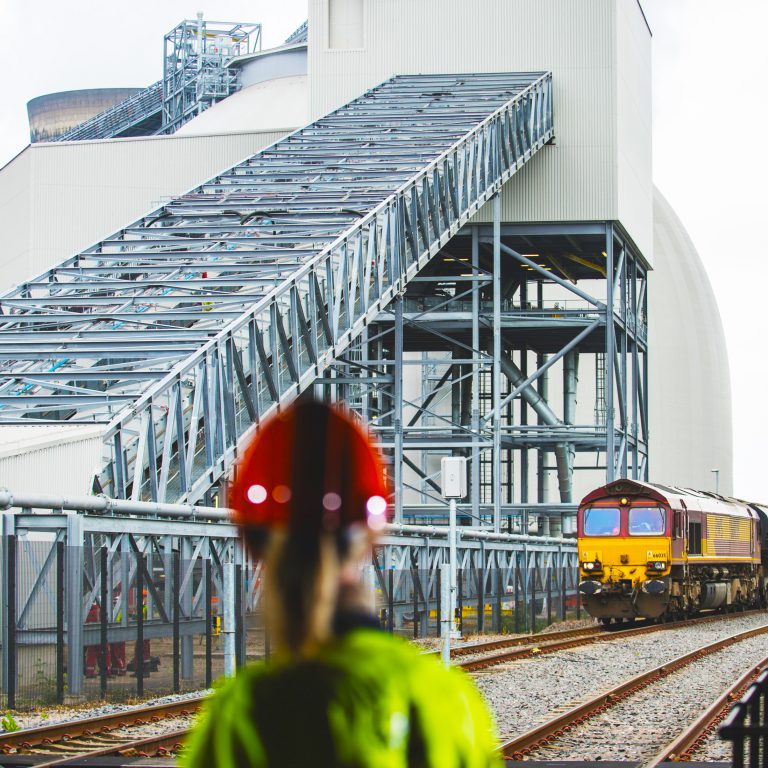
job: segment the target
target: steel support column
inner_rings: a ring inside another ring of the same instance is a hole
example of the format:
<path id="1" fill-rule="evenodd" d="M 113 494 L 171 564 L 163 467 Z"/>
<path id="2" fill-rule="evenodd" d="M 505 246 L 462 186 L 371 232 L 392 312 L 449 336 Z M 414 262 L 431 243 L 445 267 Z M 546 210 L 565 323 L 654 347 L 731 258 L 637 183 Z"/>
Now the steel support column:
<path id="1" fill-rule="evenodd" d="M 493 530 L 498 533 L 501 529 L 501 396 L 501 362 L 502 348 L 501 325 L 501 244 L 500 240 L 501 208 L 500 194 L 496 194 L 492 200 L 493 212 L 493 365 L 492 369 L 493 417 L 492 431 L 493 449 Z"/>

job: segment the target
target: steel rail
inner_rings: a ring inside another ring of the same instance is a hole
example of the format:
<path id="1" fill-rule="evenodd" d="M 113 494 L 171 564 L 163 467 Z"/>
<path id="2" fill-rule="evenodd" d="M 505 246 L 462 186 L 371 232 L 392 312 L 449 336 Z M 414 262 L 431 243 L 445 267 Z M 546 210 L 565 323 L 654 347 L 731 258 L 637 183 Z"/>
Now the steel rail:
<path id="1" fill-rule="evenodd" d="M 642 768 L 655 768 L 665 762 L 685 762 L 690 761 L 703 744 L 727 715 L 732 704 L 741 697 L 748 687 L 764 669 L 768 668 L 768 655 L 743 675 L 725 691 L 703 712 L 674 739 L 668 744 L 653 758 L 644 764 Z"/>
<path id="2" fill-rule="evenodd" d="M 768 633 L 768 624 L 730 636 L 701 647 L 624 681 L 605 692 L 593 697 L 540 725 L 500 745 L 498 750 L 505 756 L 517 760 L 522 759 L 594 716 L 614 706 L 622 700 L 698 660 L 746 639 Z"/>
<path id="3" fill-rule="evenodd" d="M 649 624 L 621 630 L 607 630 L 598 626 L 591 633 L 584 630 L 567 630 L 561 633 L 555 633 L 535 635 L 528 635 L 522 638 L 512 638 L 508 641 L 501 640 L 488 643 L 489 648 L 483 648 L 487 644 L 480 643 L 475 646 L 477 650 L 471 650 L 472 646 L 465 646 L 468 650 L 462 655 L 507 647 L 517 648 L 490 656 L 486 656 L 457 664 L 466 671 L 475 671 L 507 662 L 560 651 L 594 643 L 630 637 L 710 622 L 727 620 L 736 616 L 717 614 L 661 624 Z M 756 611 L 737 614 L 743 616 Z"/>
<path id="4" fill-rule="evenodd" d="M 604 628 L 597 626 L 586 626 L 581 628 L 545 633 L 536 635 L 532 634 L 484 642 L 480 642 L 457 646 L 451 648 L 451 658 L 457 658 L 476 653 L 535 644 L 542 642 L 554 642 L 570 638 L 584 636 L 584 637 L 596 635 L 606 632 Z"/>
<path id="5" fill-rule="evenodd" d="M 166 756 L 181 749 L 190 729 L 186 728 L 131 741 L 121 742 L 101 748 L 71 754 L 40 763 L 35 763 L 35 768 L 57 768 L 61 766 L 72 766 L 86 759 L 91 766 L 93 758 L 117 756 L 151 757 L 157 755 Z"/>
<path id="6" fill-rule="evenodd" d="M 121 728 L 134 725 L 142 725 L 173 717 L 195 714 L 206 697 L 200 696 L 179 701 L 142 707 L 79 720 L 73 720 L 0 734 L 0 754 L 10 754 L 63 741 L 70 741 L 80 737 L 106 733 Z"/>

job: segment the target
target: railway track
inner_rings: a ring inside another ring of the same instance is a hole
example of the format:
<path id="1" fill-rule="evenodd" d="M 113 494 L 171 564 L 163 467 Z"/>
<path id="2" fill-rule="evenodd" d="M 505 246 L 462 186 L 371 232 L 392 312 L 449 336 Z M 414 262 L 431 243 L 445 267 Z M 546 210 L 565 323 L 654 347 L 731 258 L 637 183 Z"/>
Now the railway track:
<path id="1" fill-rule="evenodd" d="M 502 744 L 499 749 L 505 758 L 515 760 L 528 759 L 543 749 L 550 747 L 558 740 L 592 718 L 602 713 L 649 686 L 698 660 L 749 638 L 768 633 L 768 625 L 741 632 L 706 645 L 633 677 L 573 707 L 540 725 Z M 659 761 L 648 763 L 648 767 L 657 765 L 674 752 L 682 757 L 685 749 L 695 748 L 703 733 L 716 722 L 720 711 L 727 709 L 732 691 L 728 691 L 708 710 L 709 716 L 699 718 L 653 759 Z M 739 682 L 749 681 L 754 673 L 754 668 L 748 676 L 742 677 Z M 717 703 L 720 707 L 717 712 L 710 712 Z M 760 664 L 767 663 L 767 658 Z"/>
<path id="2" fill-rule="evenodd" d="M 188 732 L 188 728 L 174 729 L 162 734 L 139 737 L 132 736 L 125 729 L 157 723 L 173 718 L 191 716 L 196 713 L 205 697 L 197 697 L 180 701 L 137 708 L 95 717 L 43 726 L 0 735 L 0 755 L 26 755 L 43 761 L 35 763 L 36 768 L 78 765 L 78 761 L 99 757 L 145 757 L 168 756 L 176 752 Z M 607 629 L 603 627 L 586 627 L 539 635 L 531 635 L 471 644 L 452 649 L 452 657 L 457 657 L 457 665 L 468 671 L 475 671 L 506 662 L 604 641 L 618 639 L 696 624 L 726 620 L 730 616 L 714 615 L 677 622 L 637 626 L 627 629 Z M 515 754 L 514 740 L 501 746 L 505 754 Z M 489 653 L 491 655 L 460 661 L 463 656 Z M 750 630 L 755 635 L 768 629 Z M 729 640 L 718 641 L 723 648 Z M 694 656 L 701 651 L 687 655 Z"/>
<path id="3" fill-rule="evenodd" d="M 743 696 L 747 689 L 768 666 L 768 655 L 750 669 L 717 698 L 714 702 L 653 758 L 644 764 L 643 768 L 655 768 L 665 762 L 688 762 L 695 758 L 698 751 L 711 736 L 728 714 L 732 704 Z"/>
<path id="4" fill-rule="evenodd" d="M 4 755 L 28 755 L 38 757 L 43 762 L 34 762 L 36 768 L 71 765 L 85 757 L 91 758 L 111 756 L 146 756 L 167 755 L 176 751 L 186 735 L 187 728 L 175 729 L 162 734 L 140 737 L 130 736 L 126 729 L 149 725 L 173 718 L 190 717 L 196 713 L 205 697 L 198 697 L 185 700 L 132 709 L 91 718 L 86 718 L 17 731 L 0 735 L 0 753 Z"/>
<path id="5" fill-rule="evenodd" d="M 457 657 L 499 650 L 503 652 L 464 661 L 459 661 L 456 665 L 468 672 L 478 671 L 488 667 L 508 662 L 600 642 L 636 636 L 675 628 L 726 620 L 732 617 L 748 615 L 758 611 L 748 611 L 743 613 L 728 615 L 719 614 L 660 624 L 645 624 L 625 629 L 607 629 L 603 627 L 593 627 L 520 637 L 462 646 L 455 649 Z M 450 656 L 454 659 L 454 648 Z"/>

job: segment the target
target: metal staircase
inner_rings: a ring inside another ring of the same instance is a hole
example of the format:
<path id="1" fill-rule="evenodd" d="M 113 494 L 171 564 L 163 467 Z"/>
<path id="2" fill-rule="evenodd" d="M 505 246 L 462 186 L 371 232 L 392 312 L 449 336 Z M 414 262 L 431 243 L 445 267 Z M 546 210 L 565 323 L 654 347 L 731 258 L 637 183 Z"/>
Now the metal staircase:
<path id="1" fill-rule="evenodd" d="M 163 81 L 158 81 L 123 101 L 81 123 L 55 139 L 55 141 L 66 141 L 89 140 L 119 137 L 152 135 L 162 131 Z"/>
<path id="2" fill-rule="evenodd" d="M 488 199 L 553 136 L 551 78 L 549 73 L 401 76 L 388 81 L 79 254 L 0 297 L 0 422 L 25 423 L 32 421 L 103 422 L 105 447 L 101 484 L 105 493 L 120 498 L 197 502 L 223 476 L 234 457 L 238 440 L 265 414 L 309 387 L 377 314 Z"/>

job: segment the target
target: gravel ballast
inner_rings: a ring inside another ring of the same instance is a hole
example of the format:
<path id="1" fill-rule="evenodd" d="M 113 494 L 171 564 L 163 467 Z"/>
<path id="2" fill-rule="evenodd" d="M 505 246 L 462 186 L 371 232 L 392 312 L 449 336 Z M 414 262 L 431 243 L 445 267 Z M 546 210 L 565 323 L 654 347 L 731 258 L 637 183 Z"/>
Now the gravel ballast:
<path id="1" fill-rule="evenodd" d="M 745 640 L 690 664 L 636 693 L 559 738 L 551 745 L 538 750 L 532 757 L 562 760 L 627 760 L 648 759 L 654 756 L 684 729 L 736 679 L 768 654 L 768 634 Z"/>
<path id="2" fill-rule="evenodd" d="M 768 618 L 763 613 L 745 616 L 728 617 L 723 620 L 678 628 L 671 628 L 629 638 L 610 640 L 508 663 L 474 674 L 474 679 L 495 714 L 501 738 L 509 739 L 547 721 L 555 715 L 634 676 L 700 647 L 731 635 L 768 624 Z M 723 665 L 723 659 L 732 656 L 738 669 L 744 671 L 768 653 L 768 634 L 734 646 L 717 655 Z M 700 711 L 716 698 L 719 692 L 735 679 L 737 672 L 726 675 L 717 691 L 715 683 L 710 683 L 706 695 L 692 693 L 687 697 L 695 700 Z M 661 704 L 646 715 L 642 728 L 653 729 L 656 711 L 665 707 Z M 607 739 L 620 743 L 624 737 L 613 728 L 606 728 Z M 628 732 L 639 726 L 636 718 L 621 726 Z M 698 668 L 699 661 L 690 668 Z"/>

